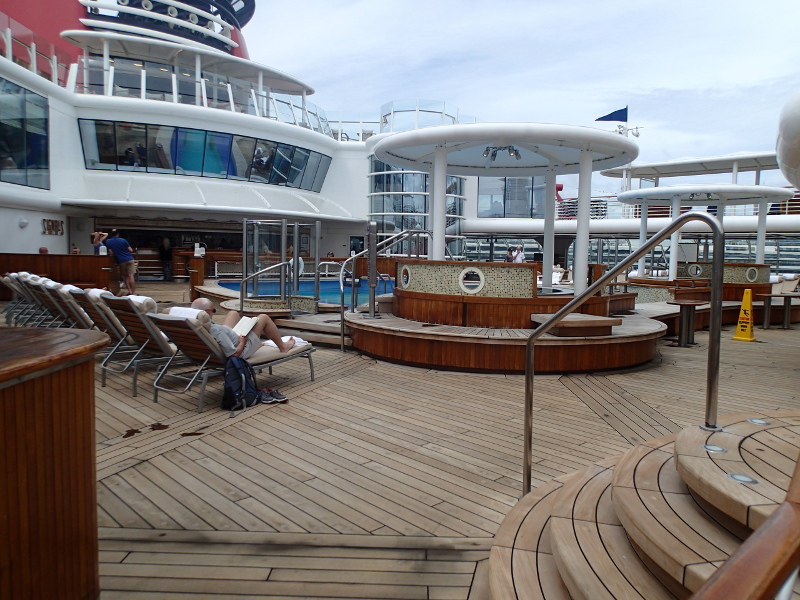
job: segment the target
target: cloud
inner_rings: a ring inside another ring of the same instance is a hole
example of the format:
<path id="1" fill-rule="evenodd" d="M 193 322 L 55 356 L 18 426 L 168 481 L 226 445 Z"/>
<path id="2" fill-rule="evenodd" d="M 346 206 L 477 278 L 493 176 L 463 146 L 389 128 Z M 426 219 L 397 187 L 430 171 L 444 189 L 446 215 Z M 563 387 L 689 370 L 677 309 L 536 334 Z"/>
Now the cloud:
<path id="1" fill-rule="evenodd" d="M 245 32 L 252 59 L 299 77 L 318 91 L 311 99 L 328 111 L 356 111 L 376 120 L 381 105 L 394 99 L 441 99 L 484 121 L 554 122 L 612 129 L 614 124 L 593 122 L 598 117 L 628 104 L 632 126 L 642 126 L 640 162 L 691 156 L 726 154 L 743 150 L 761 151 L 774 149 L 777 119 L 784 102 L 799 86 L 800 44 L 793 43 L 800 5 L 790 0 L 763 0 L 758 3 L 740 0 L 654 0 L 636 3 L 619 0 L 497 0 L 491 3 L 469 0 L 407 1 L 396 3 L 367 1 L 307 0 L 288 12 L 271 3 L 261 3 Z"/>

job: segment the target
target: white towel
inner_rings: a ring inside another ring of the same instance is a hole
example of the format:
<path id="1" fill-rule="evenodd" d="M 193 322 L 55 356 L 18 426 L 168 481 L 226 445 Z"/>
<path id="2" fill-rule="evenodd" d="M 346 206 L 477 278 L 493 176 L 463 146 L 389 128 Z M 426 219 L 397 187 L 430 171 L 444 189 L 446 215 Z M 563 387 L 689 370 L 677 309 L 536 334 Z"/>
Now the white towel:
<path id="1" fill-rule="evenodd" d="M 68 292 L 71 290 L 76 290 L 80 291 L 82 289 L 78 287 L 71 284 L 66 284 L 59 288 L 63 291 Z"/>
<path id="2" fill-rule="evenodd" d="M 284 336 L 280 339 L 285 342 L 289 340 L 289 339 L 293 337 L 295 341 L 295 346 L 299 346 L 310 345 L 310 343 L 297 336 Z M 261 343 L 265 346 L 277 347 L 277 345 L 271 340 L 266 340 Z"/>
<path id="3" fill-rule="evenodd" d="M 196 319 L 199 313 L 204 312 L 197 309 L 186 307 L 172 307 L 169 311 L 168 315 L 184 318 L 192 318 Z"/>
<path id="4" fill-rule="evenodd" d="M 104 295 L 114 295 L 108 290 L 96 288 L 88 289 L 86 293 L 95 298 L 99 298 Z"/>

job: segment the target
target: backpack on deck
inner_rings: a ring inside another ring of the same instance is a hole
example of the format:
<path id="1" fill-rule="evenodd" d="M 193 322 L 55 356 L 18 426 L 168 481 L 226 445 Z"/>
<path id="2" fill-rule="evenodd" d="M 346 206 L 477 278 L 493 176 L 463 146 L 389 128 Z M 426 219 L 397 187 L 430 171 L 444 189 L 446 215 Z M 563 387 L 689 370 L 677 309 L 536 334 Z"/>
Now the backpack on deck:
<path id="1" fill-rule="evenodd" d="M 246 407 L 250 407 L 259 402 L 259 392 L 256 382 L 256 376 L 253 367 L 244 359 L 232 356 L 228 358 L 225 368 L 224 379 L 224 391 L 221 408 L 231 411 L 230 417 L 235 416 L 235 411 L 240 410 L 244 411 Z"/>

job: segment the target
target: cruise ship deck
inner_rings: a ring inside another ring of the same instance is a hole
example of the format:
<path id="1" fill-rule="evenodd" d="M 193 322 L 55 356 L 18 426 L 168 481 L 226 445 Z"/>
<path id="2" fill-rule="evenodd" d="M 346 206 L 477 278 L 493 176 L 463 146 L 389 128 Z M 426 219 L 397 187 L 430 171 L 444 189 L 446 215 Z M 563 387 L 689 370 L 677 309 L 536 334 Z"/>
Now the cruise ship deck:
<path id="1" fill-rule="evenodd" d="M 196 391 L 182 397 L 161 393 L 158 404 L 152 403 L 152 371 L 140 379 L 138 397 L 131 397 L 129 376 L 110 376 L 106 388 L 100 387 L 99 361 L 96 372 L 96 434 L 101 587 L 103 600 L 139 598 L 183 599 L 280 597 L 327 598 L 489 598 L 489 554 L 496 531 L 521 494 L 524 377 L 447 372 L 382 363 L 351 352 L 320 348 L 315 356 L 316 378 L 312 383 L 306 367 L 287 362 L 259 380 L 289 395 L 289 404 L 258 406 L 233 419 L 215 406 L 223 383 L 212 379 L 205 412 L 196 413 Z M 703 421 L 707 333 L 698 331 L 694 348 L 675 347 L 661 339 L 657 359 L 640 368 L 623 372 L 537 377 L 535 381 L 533 487 L 624 452 L 636 444 Z M 725 327 L 722 334 L 720 413 L 800 408 L 800 380 L 795 353 L 800 329 L 755 329 L 757 343 L 732 342 L 733 327 Z"/>

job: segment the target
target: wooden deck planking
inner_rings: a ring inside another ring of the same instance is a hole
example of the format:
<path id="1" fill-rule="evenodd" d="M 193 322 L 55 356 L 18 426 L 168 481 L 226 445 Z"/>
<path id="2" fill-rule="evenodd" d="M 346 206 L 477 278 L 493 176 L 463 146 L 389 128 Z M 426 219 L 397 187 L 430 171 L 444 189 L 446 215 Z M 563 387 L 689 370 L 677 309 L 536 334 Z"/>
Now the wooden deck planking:
<path id="1" fill-rule="evenodd" d="M 112 375 L 106 388 L 98 388 L 98 466 L 103 598 L 182 598 L 271 597 L 468 597 L 478 565 L 488 554 L 459 556 L 457 573 L 430 571 L 431 549 L 415 549 L 416 557 L 408 562 L 408 582 L 372 556 L 379 552 L 400 552 L 405 543 L 431 548 L 445 540 L 484 540 L 488 545 L 500 521 L 519 496 L 524 378 L 520 376 L 465 374 L 391 365 L 322 348 L 315 355 L 316 382 L 289 362 L 258 378 L 290 396 L 290 404 L 258 407 L 233 420 L 215 407 L 221 394 L 221 380 L 209 383 L 205 412 L 196 414 L 196 389 L 184 398 L 164 393 L 152 404 L 152 370 L 140 375 L 138 398 L 130 398 L 129 377 Z M 534 485 L 628 449 L 631 435 L 654 437 L 685 423 L 702 421 L 705 378 L 705 333 L 697 332 L 698 347 L 686 349 L 660 345 L 661 356 L 643 369 L 586 376 L 539 376 L 534 383 Z M 800 407 L 800 377 L 791 359 L 796 332 L 773 330 L 763 332 L 766 344 L 745 344 L 723 339 L 719 411 Z M 337 575 L 314 558 L 321 541 L 344 546 L 325 551 L 347 551 L 346 545 L 370 543 L 364 555 L 352 560 L 354 573 Z M 174 535 L 229 536 L 223 545 L 195 538 L 174 549 Z M 285 566 L 268 566 L 268 555 L 290 550 Z M 226 580 L 207 570 L 219 560 Z M 122 537 L 137 531 L 152 533 L 139 541 Z M 257 582 L 248 576 L 265 569 L 270 573 Z M 248 536 L 259 536 L 268 542 L 247 544 Z M 208 553 L 208 557 L 183 559 L 186 553 Z M 151 423 L 164 423 L 168 429 L 150 430 Z M 175 560 L 182 571 L 163 568 Z M 127 429 L 141 432 L 124 439 Z"/>

